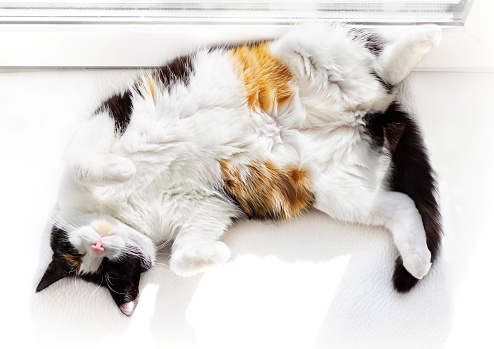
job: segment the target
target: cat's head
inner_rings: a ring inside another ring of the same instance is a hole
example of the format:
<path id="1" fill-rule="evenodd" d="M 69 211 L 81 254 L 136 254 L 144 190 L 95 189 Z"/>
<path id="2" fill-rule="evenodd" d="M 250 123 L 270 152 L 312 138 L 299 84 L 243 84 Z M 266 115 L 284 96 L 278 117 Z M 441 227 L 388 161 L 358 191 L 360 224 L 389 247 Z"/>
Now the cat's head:
<path id="1" fill-rule="evenodd" d="M 90 215 L 82 218 L 67 220 L 65 222 L 59 221 L 53 225 L 50 238 L 53 252 L 53 258 L 35 291 L 41 291 L 55 282 L 67 276 L 79 277 L 85 280 L 107 288 L 121 311 L 128 316 L 132 315 L 138 301 L 140 275 L 152 267 L 155 259 L 156 249 L 151 239 L 139 233 L 127 225 L 111 217 Z"/>

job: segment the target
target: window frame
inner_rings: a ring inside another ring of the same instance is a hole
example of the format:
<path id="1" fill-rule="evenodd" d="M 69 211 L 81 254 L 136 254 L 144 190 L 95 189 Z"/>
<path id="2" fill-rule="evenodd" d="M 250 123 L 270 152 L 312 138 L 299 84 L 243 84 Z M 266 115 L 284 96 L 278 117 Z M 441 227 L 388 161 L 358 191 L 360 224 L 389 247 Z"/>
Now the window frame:
<path id="1" fill-rule="evenodd" d="M 406 23 L 429 22 L 457 24 L 462 21 L 458 16 L 465 6 L 468 7 L 474 0 L 320 0 L 311 1 L 289 0 L 272 0 L 268 1 L 256 0 L 233 1 L 223 0 L 216 1 L 206 0 L 158 1 L 140 0 L 129 2 L 122 0 L 107 0 L 103 3 L 97 0 L 82 0 L 78 1 L 54 0 L 47 2 L 40 0 L 33 0 L 26 2 L 15 0 L 1 1 L 0 23 L 39 23 L 134 24 L 186 23 L 191 24 L 205 23 L 232 24 L 271 24 L 292 23 L 298 21 L 321 21 L 329 16 L 336 21 L 348 21 L 360 23 Z M 408 7 L 408 12 L 402 9 Z"/>
<path id="2" fill-rule="evenodd" d="M 289 25 L 275 24 L 256 25 L 242 24 L 115 24 L 49 24 L 45 23 L 29 24 L 10 24 L 0 24 L 0 45 L 4 48 L 0 57 L 0 68 L 141 68 L 162 65 L 168 60 L 199 46 L 275 38 L 288 29 Z M 494 13 L 494 2 L 487 0 L 474 0 L 471 5 L 465 21 L 462 26 L 443 26 L 443 39 L 441 45 L 424 57 L 414 70 L 419 71 L 488 72 L 494 72 Z M 391 40 L 412 25 L 381 25 L 361 25 L 377 31 Z"/>

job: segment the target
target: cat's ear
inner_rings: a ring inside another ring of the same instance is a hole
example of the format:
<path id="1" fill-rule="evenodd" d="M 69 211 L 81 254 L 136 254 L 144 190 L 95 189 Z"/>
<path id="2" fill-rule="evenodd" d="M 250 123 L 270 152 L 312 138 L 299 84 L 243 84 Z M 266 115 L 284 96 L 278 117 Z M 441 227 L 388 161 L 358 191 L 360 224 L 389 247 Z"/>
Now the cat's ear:
<path id="1" fill-rule="evenodd" d="M 124 280 L 120 279 L 112 280 L 111 284 L 106 285 L 108 288 L 112 297 L 122 313 L 127 316 L 131 316 L 133 313 L 137 305 L 139 296 L 139 289 L 140 273 L 136 273 L 130 280 Z"/>
<path id="2" fill-rule="evenodd" d="M 57 258 L 53 258 L 52 262 L 49 265 L 37 287 L 35 292 L 39 292 L 43 290 L 47 287 L 65 277 L 69 275 L 66 265 L 61 260 Z"/>

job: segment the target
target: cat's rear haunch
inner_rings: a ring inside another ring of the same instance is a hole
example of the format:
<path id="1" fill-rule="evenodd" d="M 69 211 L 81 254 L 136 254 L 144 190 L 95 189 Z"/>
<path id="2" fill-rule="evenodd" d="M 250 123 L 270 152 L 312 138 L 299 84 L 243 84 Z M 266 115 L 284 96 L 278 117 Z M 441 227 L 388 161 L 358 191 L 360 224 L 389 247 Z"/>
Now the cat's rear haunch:
<path id="1" fill-rule="evenodd" d="M 227 261 L 231 252 L 220 239 L 233 221 L 243 217 L 263 219 L 287 219 L 313 208 L 344 221 L 385 227 L 391 232 L 399 254 L 393 277 L 394 288 L 399 292 L 407 292 L 427 274 L 438 253 L 441 237 L 441 226 L 432 170 L 416 122 L 401 108 L 396 96 L 397 85 L 406 77 L 422 56 L 439 43 L 442 30 L 432 25 L 416 27 L 392 43 L 387 43 L 374 34 L 344 25 L 318 24 L 294 28 L 276 41 L 201 49 L 144 75 L 102 103 L 93 114 L 82 122 L 67 150 L 66 166 L 51 235 L 53 258 L 38 286 L 38 292 L 65 276 L 76 276 L 107 287 L 122 312 L 131 316 L 138 301 L 140 275 L 154 265 L 158 245 L 173 240 L 170 268 L 179 275 L 190 276 Z"/>

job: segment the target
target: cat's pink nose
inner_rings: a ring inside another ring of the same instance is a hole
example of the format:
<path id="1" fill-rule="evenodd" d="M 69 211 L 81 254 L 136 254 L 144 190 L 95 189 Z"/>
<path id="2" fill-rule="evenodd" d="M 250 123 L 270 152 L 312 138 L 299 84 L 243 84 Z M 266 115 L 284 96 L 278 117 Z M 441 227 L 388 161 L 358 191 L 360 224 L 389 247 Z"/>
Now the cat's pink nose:
<path id="1" fill-rule="evenodd" d="M 95 244 L 91 245 L 92 250 L 98 253 L 102 252 L 104 251 L 104 247 L 102 245 L 101 237 Z"/>

